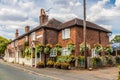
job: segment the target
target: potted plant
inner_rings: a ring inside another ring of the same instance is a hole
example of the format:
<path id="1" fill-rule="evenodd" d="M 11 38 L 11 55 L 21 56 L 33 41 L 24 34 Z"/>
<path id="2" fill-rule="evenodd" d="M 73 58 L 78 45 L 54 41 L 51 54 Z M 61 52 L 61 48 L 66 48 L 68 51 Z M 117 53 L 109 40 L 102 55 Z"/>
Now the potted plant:
<path id="1" fill-rule="evenodd" d="M 61 69 L 61 63 L 59 62 L 55 62 L 54 65 L 55 68 L 60 69 Z"/>
<path id="2" fill-rule="evenodd" d="M 68 62 L 64 62 L 62 63 L 61 64 L 61 68 L 67 70 L 69 69 L 70 65 Z"/>
<path id="3" fill-rule="evenodd" d="M 44 68 L 44 64 L 45 66 L 44 62 L 41 61 L 37 63 L 37 68 Z"/>
<path id="4" fill-rule="evenodd" d="M 53 68 L 54 64 L 54 61 L 50 60 L 48 62 L 47 60 L 47 65 L 49 68 Z"/>

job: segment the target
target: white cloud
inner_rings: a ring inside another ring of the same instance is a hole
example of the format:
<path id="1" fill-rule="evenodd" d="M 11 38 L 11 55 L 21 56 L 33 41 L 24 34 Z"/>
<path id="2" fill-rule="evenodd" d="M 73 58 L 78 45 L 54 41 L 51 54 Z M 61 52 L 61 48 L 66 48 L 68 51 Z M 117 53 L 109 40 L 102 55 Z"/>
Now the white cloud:
<path id="1" fill-rule="evenodd" d="M 6 20 L 10 21 L 8 20 L 12 21 L 10 20 L 14 21 L 18 21 L 16 20 L 21 21 L 25 21 L 27 18 L 27 14 L 21 11 L 19 11 L 15 9 L 5 8 L 1 8 L 0 11 L 0 20 L 8 21 Z"/>
<path id="2" fill-rule="evenodd" d="M 101 24 L 100 26 L 105 27 L 103 28 L 107 28 L 106 29 L 111 31 L 112 30 L 112 26 L 110 25 L 105 25 Z"/>

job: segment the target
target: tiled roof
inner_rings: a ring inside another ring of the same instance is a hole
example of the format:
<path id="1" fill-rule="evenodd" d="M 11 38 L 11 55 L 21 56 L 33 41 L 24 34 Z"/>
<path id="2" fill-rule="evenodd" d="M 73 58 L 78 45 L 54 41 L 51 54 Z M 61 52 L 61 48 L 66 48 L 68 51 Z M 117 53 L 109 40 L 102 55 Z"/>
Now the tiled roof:
<path id="1" fill-rule="evenodd" d="M 23 37 L 41 28 L 49 28 L 53 29 L 58 30 L 58 28 L 61 23 L 61 22 L 53 18 L 51 19 L 46 23 L 44 25 L 40 25 L 34 28 L 28 32 L 23 34 L 19 36 L 15 39 L 12 41 L 14 41 Z"/>
<path id="2" fill-rule="evenodd" d="M 83 27 L 83 20 L 76 18 L 74 19 L 73 19 L 64 23 L 62 23 L 59 27 L 59 29 L 63 29 L 69 27 L 76 25 L 81 26 L 79 27 Z M 86 21 L 87 28 L 89 28 L 102 31 L 110 33 L 112 32 L 98 25 L 88 21 Z"/>
<path id="3" fill-rule="evenodd" d="M 82 27 L 83 27 L 83 20 L 76 18 L 73 19 L 69 21 L 62 23 L 59 21 L 53 18 L 52 19 L 48 21 L 48 22 L 43 25 L 40 25 L 34 28 L 28 32 L 23 34 L 22 35 L 17 37 L 17 38 L 12 41 L 14 41 L 23 37 L 41 28 L 48 28 L 56 30 L 60 30 L 65 28 L 74 26 L 75 25 Z M 98 25 L 88 21 L 85 22 L 87 22 L 86 25 L 87 23 L 87 28 L 89 28 L 97 30 L 106 32 L 110 33 L 112 32 Z"/>

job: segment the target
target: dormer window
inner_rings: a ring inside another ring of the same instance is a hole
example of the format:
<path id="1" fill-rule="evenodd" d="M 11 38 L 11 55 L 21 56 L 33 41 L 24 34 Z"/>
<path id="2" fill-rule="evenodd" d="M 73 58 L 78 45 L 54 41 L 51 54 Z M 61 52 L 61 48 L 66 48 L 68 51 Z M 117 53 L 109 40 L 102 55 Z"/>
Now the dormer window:
<path id="1" fill-rule="evenodd" d="M 70 28 L 69 28 L 62 30 L 62 39 L 66 39 L 70 38 Z"/>

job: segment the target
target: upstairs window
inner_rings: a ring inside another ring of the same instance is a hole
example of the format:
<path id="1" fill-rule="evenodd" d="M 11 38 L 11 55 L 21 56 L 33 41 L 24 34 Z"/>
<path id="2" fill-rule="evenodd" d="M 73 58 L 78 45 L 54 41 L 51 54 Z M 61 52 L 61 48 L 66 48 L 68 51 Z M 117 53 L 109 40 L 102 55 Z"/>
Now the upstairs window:
<path id="1" fill-rule="evenodd" d="M 32 40 L 35 40 L 36 36 L 35 37 L 35 32 L 33 32 L 32 35 Z"/>
<path id="2" fill-rule="evenodd" d="M 70 38 L 70 29 L 68 28 L 63 30 L 62 31 L 62 39 L 66 39 Z"/>

